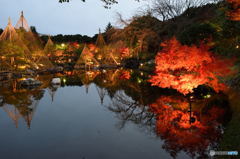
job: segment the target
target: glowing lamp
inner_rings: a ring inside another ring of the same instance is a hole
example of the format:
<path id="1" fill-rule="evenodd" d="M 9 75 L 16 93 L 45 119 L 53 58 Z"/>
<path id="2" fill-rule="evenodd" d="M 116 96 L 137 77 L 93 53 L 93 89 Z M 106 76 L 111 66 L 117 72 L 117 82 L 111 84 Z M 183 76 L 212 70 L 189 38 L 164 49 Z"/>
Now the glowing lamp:
<path id="1" fill-rule="evenodd" d="M 211 98 L 211 96 L 212 95 L 208 94 L 203 97 L 205 98 Z"/>
<path id="2" fill-rule="evenodd" d="M 26 80 L 26 78 L 21 78 L 18 80 L 22 81 Z"/>
<path id="3" fill-rule="evenodd" d="M 27 67 L 25 66 L 18 66 L 19 69 L 25 69 Z"/>

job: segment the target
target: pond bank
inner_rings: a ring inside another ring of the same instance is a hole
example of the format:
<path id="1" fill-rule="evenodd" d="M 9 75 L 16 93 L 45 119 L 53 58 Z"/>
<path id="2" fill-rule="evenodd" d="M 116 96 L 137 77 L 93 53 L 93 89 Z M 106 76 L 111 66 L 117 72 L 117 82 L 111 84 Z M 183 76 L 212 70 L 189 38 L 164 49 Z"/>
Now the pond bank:
<path id="1" fill-rule="evenodd" d="M 231 121 L 230 121 L 226 127 L 223 135 L 222 140 L 219 145 L 218 150 L 219 151 L 238 151 L 239 154 L 240 152 L 240 133 L 239 135 L 240 129 L 240 103 L 239 96 L 240 98 L 240 93 L 236 91 L 230 91 L 229 94 L 229 99 L 231 107 L 233 112 Z M 217 156 L 218 159 L 226 159 L 237 158 L 236 156 Z"/>

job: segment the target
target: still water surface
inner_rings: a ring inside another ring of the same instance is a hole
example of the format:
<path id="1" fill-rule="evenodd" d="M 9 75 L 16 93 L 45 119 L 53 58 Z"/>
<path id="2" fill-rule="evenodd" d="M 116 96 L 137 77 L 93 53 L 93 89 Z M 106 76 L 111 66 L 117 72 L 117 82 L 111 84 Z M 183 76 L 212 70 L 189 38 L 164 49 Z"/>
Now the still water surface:
<path id="1" fill-rule="evenodd" d="M 222 126 L 229 120 L 225 116 L 229 116 L 230 111 L 224 102 L 228 101 L 217 101 L 220 95 L 212 94 L 211 99 L 198 100 L 192 103 L 191 111 L 189 116 L 190 105 L 186 98 L 171 90 L 164 90 L 150 86 L 146 79 L 148 74 L 140 72 L 135 73 L 127 70 L 109 70 L 105 71 L 73 72 L 68 72 L 67 75 L 55 75 L 62 79 L 63 83 L 60 87 L 53 86 L 49 83 L 54 76 L 41 76 L 37 78 L 43 82 L 42 87 L 35 89 L 24 89 L 20 87 L 17 81 L 13 81 L 5 83 L 0 86 L 0 159 L 100 159 L 155 159 L 159 158 L 164 159 L 169 159 L 175 157 L 180 159 L 195 158 L 199 156 L 206 158 L 208 150 L 216 145 L 222 133 Z M 191 116 L 193 121 L 189 123 Z M 220 105 L 224 103 L 224 108 Z"/>

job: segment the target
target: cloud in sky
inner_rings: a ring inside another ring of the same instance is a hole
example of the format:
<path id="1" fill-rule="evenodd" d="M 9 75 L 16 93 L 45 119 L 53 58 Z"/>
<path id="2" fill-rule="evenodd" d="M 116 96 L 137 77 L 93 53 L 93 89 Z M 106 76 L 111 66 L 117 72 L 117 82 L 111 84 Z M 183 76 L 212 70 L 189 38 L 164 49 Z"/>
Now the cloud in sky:
<path id="1" fill-rule="evenodd" d="M 115 5 L 110 9 L 104 9 L 103 4 L 100 0 L 85 0 L 88 2 L 84 3 L 80 0 L 73 0 L 69 3 L 58 3 L 58 0 L 1 0 L 0 15 L 0 28 L 5 28 L 6 24 L 7 26 L 8 17 L 11 17 L 13 24 L 16 24 L 22 10 L 24 11 L 25 18 L 26 18 L 30 26 L 36 26 L 37 30 L 39 33 L 55 35 L 58 34 L 78 34 L 87 35 L 91 36 L 98 32 L 98 28 L 104 29 L 108 22 L 115 24 L 116 12 L 123 14 L 124 18 L 129 18 L 134 15 L 139 8 L 146 4 L 146 2 L 137 2 L 133 0 L 120 0 L 119 4 Z"/>

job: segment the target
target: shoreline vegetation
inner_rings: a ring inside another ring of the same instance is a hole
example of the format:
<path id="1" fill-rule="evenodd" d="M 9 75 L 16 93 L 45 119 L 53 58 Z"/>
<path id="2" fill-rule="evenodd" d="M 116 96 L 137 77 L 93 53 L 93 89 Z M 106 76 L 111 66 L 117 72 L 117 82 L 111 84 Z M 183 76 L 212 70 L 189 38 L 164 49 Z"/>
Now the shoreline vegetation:
<path id="1" fill-rule="evenodd" d="M 62 73 L 65 71 L 82 70 L 94 70 L 115 69 L 119 68 L 139 70 L 149 74 L 153 85 L 165 88 L 174 89 L 185 95 L 191 94 L 198 86 L 205 85 L 209 86 L 217 92 L 223 90 L 219 83 L 221 81 L 236 91 L 228 92 L 233 112 L 232 119 L 227 126 L 222 140 L 219 145 L 218 149 L 226 151 L 237 150 L 240 152 L 240 138 L 239 134 L 240 116 L 240 103 L 237 101 L 239 94 L 235 93 L 240 89 L 240 76 L 239 72 L 240 62 L 240 22 L 234 11 L 237 8 L 235 2 L 221 1 L 217 3 L 205 4 L 200 6 L 190 7 L 179 14 L 164 18 L 164 13 L 160 21 L 155 15 L 156 13 L 148 12 L 135 16 L 130 20 L 123 20 L 119 14 L 119 19 L 125 26 L 121 29 L 113 26 L 109 23 L 102 33 L 99 29 L 99 33 L 92 37 L 77 35 L 61 35 L 51 36 L 44 35 L 40 36 L 35 27 L 29 27 L 22 11 L 19 21 L 13 28 L 10 18 L 7 27 L 3 30 L 0 29 L 0 82 L 7 80 L 40 75 Z M 166 83 L 162 82 L 166 79 Z"/>

